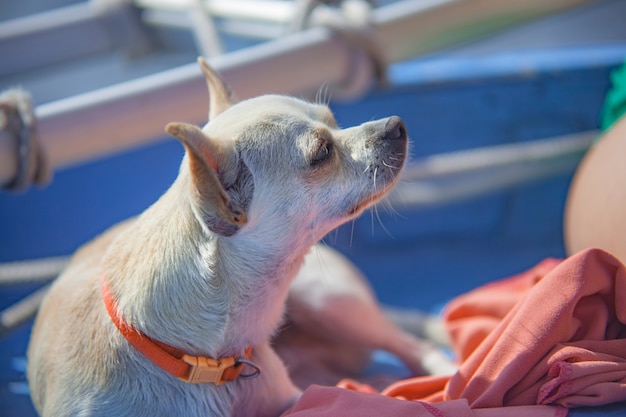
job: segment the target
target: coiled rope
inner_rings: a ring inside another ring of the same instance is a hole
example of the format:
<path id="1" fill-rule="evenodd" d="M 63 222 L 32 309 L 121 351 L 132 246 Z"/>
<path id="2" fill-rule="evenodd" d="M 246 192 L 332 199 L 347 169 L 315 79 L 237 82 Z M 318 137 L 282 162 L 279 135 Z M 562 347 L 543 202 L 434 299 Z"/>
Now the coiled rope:
<path id="1" fill-rule="evenodd" d="M 0 264 L 0 285 L 12 285 L 28 283 L 47 282 L 54 280 L 66 266 L 70 258 L 69 256 L 59 256 L 40 259 L 12 262 Z M 32 318 L 36 313 L 43 298 L 48 291 L 51 284 L 49 283 L 10 306 L 0 312 L 0 337 L 7 334 Z"/>

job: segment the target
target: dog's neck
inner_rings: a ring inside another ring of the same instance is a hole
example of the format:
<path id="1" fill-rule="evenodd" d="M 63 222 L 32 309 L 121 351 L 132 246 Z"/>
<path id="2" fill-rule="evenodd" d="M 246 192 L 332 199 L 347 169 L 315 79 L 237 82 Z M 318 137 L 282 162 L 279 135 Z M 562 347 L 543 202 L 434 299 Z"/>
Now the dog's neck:
<path id="1" fill-rule="evenodd" d="M 194 213 L 186 182 L 177 180 L 164 196 L 141 215 L 127 231 L 114 242 L 104 263 L 104 274 L 116 297 L 119 311 L 125 320 L 149 336 L 194 355 L 224 356 L 241 354 L 248 346 L 266 342 L 279 324 L 290 283 L 302 264 L 307 245 L 294 252 L 292 248 L 280 248 L 263 241 L 256 231 L 230 237 L 222 237 L 208 232 Z"/>

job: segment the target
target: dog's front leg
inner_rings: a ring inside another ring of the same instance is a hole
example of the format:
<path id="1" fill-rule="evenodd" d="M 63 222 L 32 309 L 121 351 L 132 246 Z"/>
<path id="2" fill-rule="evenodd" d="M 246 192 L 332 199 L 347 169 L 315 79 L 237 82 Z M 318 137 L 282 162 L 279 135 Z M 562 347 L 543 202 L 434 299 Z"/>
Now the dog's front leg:
<path id="1" fill-rule="evenodd" d="M 242 394 L 240 399 L 235 405 L 233 416 L 240 417 L 277 417 L 297 402 L 301 395 L 301 391 L 294 386 L 282 361 L 269 345 L 256 346 L 251 360 L 261 369 L 259 376 L 252 379 L 242 379 L 238 382 L 242 387 Z M 249 370 L 244 369 L 243 375 Z"/>

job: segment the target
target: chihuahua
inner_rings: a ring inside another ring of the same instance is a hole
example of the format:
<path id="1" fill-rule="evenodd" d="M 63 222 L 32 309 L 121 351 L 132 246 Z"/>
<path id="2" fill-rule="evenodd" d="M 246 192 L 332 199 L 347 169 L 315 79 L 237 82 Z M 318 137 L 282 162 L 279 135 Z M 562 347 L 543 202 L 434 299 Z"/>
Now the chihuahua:
<path id="1" fill-rule="evenodd" d="M 270 342 L 280 325 L 292 282 L 304 282 L 295 288 L 293 300 L 307 304 L 296 321 L 307 322 L 302 312 L 331 311 L 330 317 L 321 320 L 332 334 L 340 335 L 347 341 L 393 350 L 417 368 L 420 361 L 419 342 L 401 335 L 397 344 L 388 342 L 399 334 L 393 325 L 363 320 L 349 307 L 333 306 L 325 311 L 323 293 L 310 302 L 308 289 L 329 287 L 323 281 L 318 287 L 305 277 L 321 275 L 306 268 L 325 268 L 318 255 L 301 270 L 304 281 L 295 280 L 310 249 L 331 230 L 352 219 L 387 194 L 396 183 L 407 156 L 407 132 L 401 119 L 395 116 L 340 130 L 327 106 L 284 96 L 266 95 L 235 103 L 227 86 L 203 59 L 198 59 L 210 90 L 209 122 L 202 128 L 186 123 L 169 123 L 165 130 L 183 143 L 185 154 L 177 178 L 164 195 L 138 217 L 119 224 L 77 251 L 68 267 L 54 283 L 37 316 L 28 350 L 28 378 L 33 402 L 41 416 L 190 416 L 278 416 L 298 400 L 300 393 Z M 366 311 L 378 318 L 383 315 L 366 295 Z M 330 263 L 321 280 L 334 281 Z M 334 294 L 346 295 L 342 285 L 331 284 Z"/>

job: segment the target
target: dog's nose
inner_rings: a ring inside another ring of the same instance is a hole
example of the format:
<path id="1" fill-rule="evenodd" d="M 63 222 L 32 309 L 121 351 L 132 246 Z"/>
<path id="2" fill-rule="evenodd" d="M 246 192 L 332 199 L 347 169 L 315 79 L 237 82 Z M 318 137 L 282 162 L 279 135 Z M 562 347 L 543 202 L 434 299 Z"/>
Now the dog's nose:
<path id="1" fill-rule="evenodd" d="M 407 138 L 407 132 L 404 123 L 400 117 L 396 116 L 392 116 L 387 119 L 385 124 L 384 139 L 389 140 L 398 140 L 405 141 Z"/>

